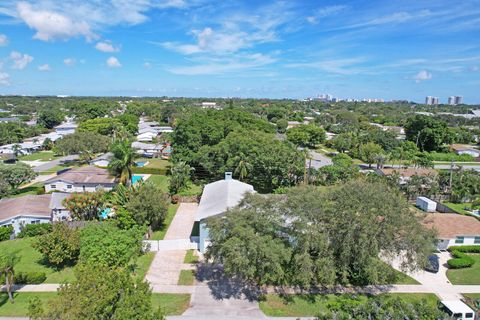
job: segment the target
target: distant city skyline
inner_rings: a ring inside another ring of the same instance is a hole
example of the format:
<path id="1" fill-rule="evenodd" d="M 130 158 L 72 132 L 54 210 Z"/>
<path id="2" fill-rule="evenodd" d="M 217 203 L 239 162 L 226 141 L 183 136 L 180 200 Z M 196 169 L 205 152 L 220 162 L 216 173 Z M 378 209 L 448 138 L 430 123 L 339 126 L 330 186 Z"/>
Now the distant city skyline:
<path id="1" fill-rule="evenodd" d="M 440 97 L 440 103 L 449 103 L 449 97 L 463 97 L 463 103 L 471 104 L 480 103 L 480 43 L 480 0 L 464 0 L 453 5 L 448 0 L 402 1 L 270 1 L 144 0 L 117 1 L 75 0 L 50 1 L 46 0 L 1 0 L 0 8 L 0 94 L 51 95 L 223 97 L 288 98 L 301 99 L 328 92 L 334 97 L 357 99 L 407 100 L 423 103 L 426 96 Z"/>

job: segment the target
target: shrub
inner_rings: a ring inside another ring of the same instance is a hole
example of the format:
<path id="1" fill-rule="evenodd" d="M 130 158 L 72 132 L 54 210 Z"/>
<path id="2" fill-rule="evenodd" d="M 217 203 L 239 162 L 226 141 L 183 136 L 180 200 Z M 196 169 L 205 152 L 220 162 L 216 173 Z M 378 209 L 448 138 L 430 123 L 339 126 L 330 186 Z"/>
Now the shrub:
<path id="1" fill-rule="evenodd" d="M 448 153 L 447 153 L 430 152 L 429 154 L 431 157 L 433 161 L 454 161 L 467 162 L 471 162 L 475 161 L 475 158 L 470 155 L 466 154 L 464 154 L 460 155 L 452 152 Z"/>
<path id="2" fill-rule="evenodd" d="M 80 251 L 80 234 L 78 230 L 70 228 L 65 223 L 55 223 L 52 227 L 52 231 L 39 237 L 35 243 L 33 243 L 33 247 L 39 251 L 47 262 L 57 267 L 75 263 L 77 261 Z"/>
<path id="3" fill-rule="evenodd" d="M 475 262 L 475 260 L 463 252 L 455 249 L 450 251 L 452 255 L 454 258 L 448 260 L 447 263 L 450 269 L 458 269 L 472 267 Z"/>
<path id="4" fill-rule="evenodd" d="M 43 283 L 46 279 L 46 274 L 43 272 L 20 272 L 15 274 L 15 279 L 14 279 L 16 284 L 38 284 Z"/>
<path id="5" fill-rule="evenodd" d="M 168 169 L 164 168 L 157 168 L 139 167 L 134 167 L 133 169 L 132 167 L 132 172 L 136 174 L 149 174 L 162 175 L 166 175 L 168 171 Z"/>
<path id="6" fill-rule="evenodd" d="M 41 223 L 39 224 L 29 224 L 22 228 L 21 232 L 17 235 L 18 238 L 31 237 L 42 235 L 51 232 L 53 226 L 49 223 Z"/>
<path id="7" fill-rule="evenodd" d="M 11 235 L 13 232 L 13 226 L 2 226 L 4 227 L 0 227 L 0 241 L 2 241 L 9 240 Z"/>
<path id="8" fill-rule="evenodd" d="M 452 246 L 448 248 L 448 251 L 453 252 L 453 251 L 457 251 L 467 253 L 480 253 L 480 245 L 467 245 L 463 246 Z"/>

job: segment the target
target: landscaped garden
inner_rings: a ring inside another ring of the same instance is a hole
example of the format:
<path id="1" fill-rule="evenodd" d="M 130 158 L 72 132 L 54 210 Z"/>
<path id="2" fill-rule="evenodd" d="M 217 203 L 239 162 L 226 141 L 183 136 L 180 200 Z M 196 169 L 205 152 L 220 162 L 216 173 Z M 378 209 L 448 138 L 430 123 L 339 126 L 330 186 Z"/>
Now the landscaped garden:
<path id="1" fill-rule="evenodd" d="M 476 262 L 470 267 L 458 269 L 451 269 L 447 270 L 447 276 L 451 283 L 455 285 L 480 285 L 480 254 L 467 254 Z"/>

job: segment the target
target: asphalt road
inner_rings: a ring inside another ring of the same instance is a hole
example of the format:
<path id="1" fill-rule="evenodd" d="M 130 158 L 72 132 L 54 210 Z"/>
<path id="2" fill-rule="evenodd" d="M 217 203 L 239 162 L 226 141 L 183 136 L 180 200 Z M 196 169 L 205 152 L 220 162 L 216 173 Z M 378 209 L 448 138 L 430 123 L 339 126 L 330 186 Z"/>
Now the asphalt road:
<path id="1" fill-rule="evenodd" d="M 53 168 L 58 165 L 59 165 L 67 161 L 70 161 L 78 159 L 78 155 L 71 155 L 53 160 L 39 166 L 33 168 L 34 171 L 38 173 L 39 172 L 41 172 L 49 170 Z"/>

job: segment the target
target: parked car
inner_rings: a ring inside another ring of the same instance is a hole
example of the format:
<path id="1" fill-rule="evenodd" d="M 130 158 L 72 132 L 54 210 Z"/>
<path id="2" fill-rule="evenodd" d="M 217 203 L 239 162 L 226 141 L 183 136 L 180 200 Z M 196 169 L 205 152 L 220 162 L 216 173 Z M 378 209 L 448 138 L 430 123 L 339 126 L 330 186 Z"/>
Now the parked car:
<path id="1" fill-rule="evenodd" d="M 438 273 L 439 269 L 439 258 L 437 255 L 433 254 L 428 257 L 428 262 L 426 267 L 425 268 L 426 271 L 434 273 Z"/>

